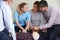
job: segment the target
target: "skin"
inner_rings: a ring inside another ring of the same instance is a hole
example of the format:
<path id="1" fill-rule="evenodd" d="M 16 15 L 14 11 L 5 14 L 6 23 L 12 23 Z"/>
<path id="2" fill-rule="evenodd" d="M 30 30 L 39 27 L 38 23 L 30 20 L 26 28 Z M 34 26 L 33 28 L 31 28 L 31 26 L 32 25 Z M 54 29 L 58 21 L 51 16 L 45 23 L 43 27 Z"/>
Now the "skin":
<path id="1" fill-rule="evenodd" d="M 12 0 L 8 0 L 9 7 L 10 6 L 12 5 Z"/>
<path id="2" fill-rule="evenodd" d="M 32 12 L 34 13 L 38 12 L 38 5 L 34 4 L 33 7 Z M 34 26 L 30 28 L 33 30 L 39 30 L 39 26 Z"/>
<path id="3" fill-rule="evenodd" d="M 47 11 L 48 7 L 46 5 L 45 7 L 41 7 L 39 10 L 43 12 Z M 46 32 L 47 32 L 47 29 L 44 29 L 41 31 Z"/>
<path id="4" fill-rule="evenodd" d="M 23 9 L 20 11 L 24 12 L 28 11 L 28 5 L 24 5 L 24 7 L 20 9 Z"/>
<path id="5" fill-rule="evenodd" d="M 11 6 L 12 4 L 12 0 L 6 0 L 8 1 L 4 1 L 7 5 Z"/>
<path id="6" fill-rule="evenodd" d="M 47 11 L 48 7 L 46 5 L 45 7 L 41 7 L 39 10 L 43 12 Z"/>
<path id="7" fill-rule="evenodd" d="M 24 29 L 19 23 L 17 19 L 16 22 L 16 23 L 19 28 L 22 29 L 22 32 L 27 32 L 30 22 L 28 20 L 26 23 L 26 28 Z M 20 9 L 22 9 L 21 12 L 22 13 L 26 12 L 27 10 L 28 12 L 28 5 L 26 5 L 22 8 Z"/>
<path id="8" fill-rule="evenodd" d="M 35 12 L 39 11 L 38 10 L 38 5 L 34 4 L 33 7 L 32 11 Z"/>
<path id="9" fill-rule="evenodd" d="M 48 7 L 44 6 L 46 7 L 41 7 L 39 10 L 43 12 L 47 11 Z M 38 30 L 40 29 L 39 26 L 34 26 L 30 29 L 35 30 L 39 31 Z M 33 12 L 37 12 L 38 10 L 37 5 L 34 5 L 33 8 Z M 43 32 L 47 32 L 47 29 L 42 29 Z"/>

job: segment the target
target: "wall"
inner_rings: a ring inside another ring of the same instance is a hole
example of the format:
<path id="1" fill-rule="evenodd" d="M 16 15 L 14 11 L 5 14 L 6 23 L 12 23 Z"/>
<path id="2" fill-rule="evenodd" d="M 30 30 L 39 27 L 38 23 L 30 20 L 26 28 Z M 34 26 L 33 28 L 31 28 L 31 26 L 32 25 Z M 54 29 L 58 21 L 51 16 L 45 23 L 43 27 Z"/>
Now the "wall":
<path id="1" fill-rule="evenodd" d="M 38 1 L 36 0 L 13 0 L 13 3 L 11 9 L 12 7 L 12 11 L 14 14 L 14 10 L 15 11 L 18 4 L 22 2 L 27 2 L 29 7 L 29 10 L 32 9 L 34 1 Z M 60 0 L 45 0 L 47 1 L 49 5 L 54 7 L 60 11 L 60 4 L 59 6 Z M 39 1 L 41 0 L 37 0 Z"/>
<path id="2" fill-rule="evenodd" d="M 13 0 L 13 3 L 11 7 L 12 9 L 13 14 L 14 12 L 15 11 L 18 4 L 22 2 L 27 2 L 29 7 L 29 10 L 32 9 L 33 5 L 34 2 L 37 1 L 37 0 Z M 60 11 L 60 7 L 59 3 L 60 5 L 60 0 L 45 0 L 48 2 L 49 6 L 53 6 L 55 8 Z M 39 1 L 41 0 L 38 0 Z"/>
<path id="3" fill-rule="evenodd" d="M 29 7 L 29 10 L 32 9 L 33 5 L 34 2 L 38 0 L 13 0 L 13 3 L 11 9 L 12 7 L 13 14 L 14 12 L 15 11 L 18 4 L 22 2 L 27 2 Z"/>

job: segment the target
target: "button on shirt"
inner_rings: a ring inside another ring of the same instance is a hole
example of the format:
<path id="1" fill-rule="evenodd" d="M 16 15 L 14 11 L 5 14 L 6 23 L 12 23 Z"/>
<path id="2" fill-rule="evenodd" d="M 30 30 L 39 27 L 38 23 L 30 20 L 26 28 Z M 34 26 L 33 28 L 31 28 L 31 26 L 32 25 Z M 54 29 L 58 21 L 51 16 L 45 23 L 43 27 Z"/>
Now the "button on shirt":
<path id="1" fill-rule="evenodd" d="M 48 11 L 47 9 L 46 13 L 49 18 L 48 23 L 44 25 L 40 26 L 40 29 L 43 29 L 52 27 L 52 25 L 59 24 L 60 24 L 60 12 L 58 12 L 55 8 L 51 7 L 48 7 Z"/>
<path id="2" fill-rule="evenodd" d="M 18 11 L 17 10 L 14 14 L 14 17 L 15 21 L 18 20 L 20 25 L 22 26 L 26 25 L 26 22 L 29 21 L 30 21 L 30 13 L 28 12 L 23 13 L 20 15 L 18 15 Z M 18 26 L 16 24 L 15 22 L 15 26 Z"/>
<path id="3" fill-rule="evenodd" d="M 1 31 L 5 28 L 12 34 L 13 40 L 16 40 L 16 37 L 14 27 L 12 20 L 12 14 L 10 6 L 9 6 L 6 4 L 5 3 L 3 0 L 1 3 L 1 9 L 3 10 L 3 14 L 0 9 L 0 31 Z M 3 20 L 3 16 L 4 18 L 5 25 L 4 26 Z M 1 15 L 4 14 L 4 16 Z"/>

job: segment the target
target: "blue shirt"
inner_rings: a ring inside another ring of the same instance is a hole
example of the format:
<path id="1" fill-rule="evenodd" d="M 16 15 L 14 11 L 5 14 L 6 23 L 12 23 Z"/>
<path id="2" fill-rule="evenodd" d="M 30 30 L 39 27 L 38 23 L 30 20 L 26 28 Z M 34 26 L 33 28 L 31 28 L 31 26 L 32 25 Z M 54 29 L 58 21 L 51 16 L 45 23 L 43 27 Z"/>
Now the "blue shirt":
<path id="1" fill-rule="evenodd" d="M 26 12 L 20 15 L 18 15 L 18 11 L 15 11 L 14 16 L 14 20 L 16 20 L 14 21 L 18 20 L 19 24 L 22 26 L 26 25 L 26 22 L 29 21 L 30 21 L 30 13 L 28 12 Z M 16 25 L 17 27 L 16 23 L 15 21 L 15 27 Z"/>

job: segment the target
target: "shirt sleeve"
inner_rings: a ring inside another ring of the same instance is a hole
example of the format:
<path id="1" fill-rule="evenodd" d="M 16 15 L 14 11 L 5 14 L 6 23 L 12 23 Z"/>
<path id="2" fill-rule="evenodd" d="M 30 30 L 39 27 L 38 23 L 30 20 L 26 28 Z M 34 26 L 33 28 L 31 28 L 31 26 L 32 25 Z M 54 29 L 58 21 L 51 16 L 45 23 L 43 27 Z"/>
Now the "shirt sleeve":
<path id="1" fill-rule="evenodd" d="M 55 10 L 54 8 L 52 11 L 51 9 L 51 15 L 49 20 L 47 24 L 40 26 L 40 29 L 43 29 L 52 27 L 53 24 L 57 15 L 56 11 Z"/>
<path id="2" fill-rule="evenodd" d="M 4 18 L 6 29 L 12 34 L 13 40 L 16 40 L 16 36 L 13 23 L 12 18 L 12 13 L 10 7 L 7 7 L 7 5 L 4 11 Z M 8 9 L 8 10 L 7 11 L 7 9 Z"/>
<path id="3" fill-rule="evenodd" d="M 27 21 L 30 21 L 30 18 L 31 16 L 29 12 L 27 12 Z"/>
<path id="4" fill-rule="evenodd" d="M 18 20 L 18 13 L 19 12 L 15 11 L 14 16 L 14 20 Z"/>

